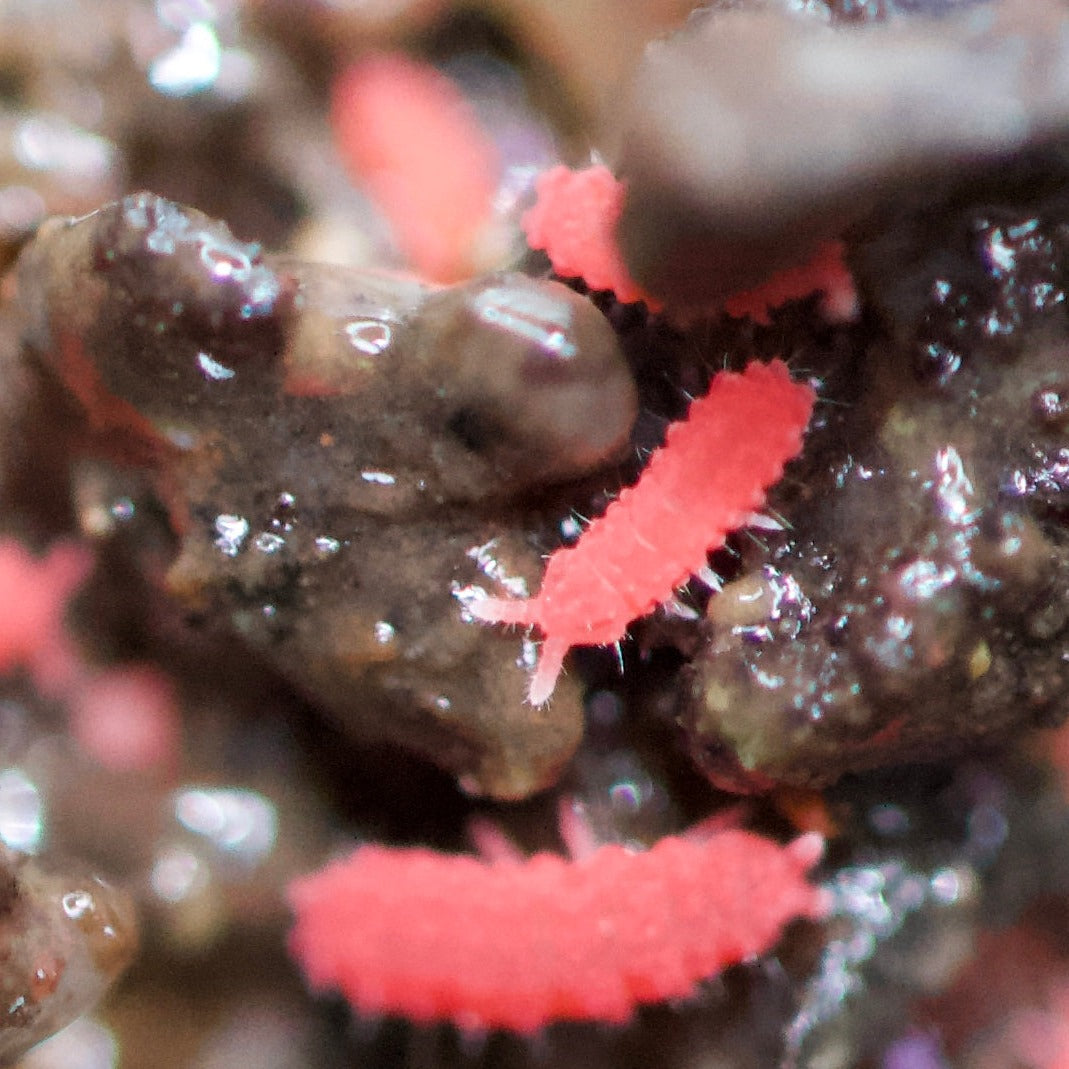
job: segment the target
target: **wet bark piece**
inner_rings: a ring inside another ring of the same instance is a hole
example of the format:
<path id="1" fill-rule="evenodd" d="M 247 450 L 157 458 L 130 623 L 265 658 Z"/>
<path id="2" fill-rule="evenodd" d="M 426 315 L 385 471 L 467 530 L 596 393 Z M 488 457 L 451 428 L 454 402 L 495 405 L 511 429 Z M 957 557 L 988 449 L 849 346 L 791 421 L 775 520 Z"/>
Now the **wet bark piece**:
<path id="1" fill-rule="evenodd" d="M 592 305 L 559 284 L 501 274 L 443 291 L 364 272 L 273 259 L 233 237 L 225 225 L 148 194 L 138 194 L 79 221 L 51 220 L 21 262 L 20 302 L 27 312 L 27 338 L 99 417 L 105 395 L 129 404 L 128 424 L 148 423 L 152 432 L 185 450 L 233 421 L 247 421 L 264 432 L 243 445 L 245 456 L 262 447 L 261 466 L 302 442 L 330 434 L 339 468 L 338 495 L 359 509 L 391 514 L 433 511 L 444 503 L 516 498 L 532 489 L 576 477 L 617 457 L 626 446 L 637 405 L 635 390 L 611 329 Z M 121 338 L 163 338 L 148 354 Z M 360 481 L 360 470 L 388 477 Z"/>
<path id="2" fill-rule="evenodd" d="M 0 1064 L 11 1064 L 30 1048 L 93 1007 L 110 984 L 119 976 L 132 959 L 137 943 L 137 926 L 132 904 L 126 894 L 96 877 L 45 873 L 36 862 L 0 846 L 0 1006 Z"/>
<path id="3" fill-rule="evenodd" d="M 235 240 L 221 223 L 142 193 L 84 219 L 49 223 L 21 259 L 19 286 L 29 352 L 73 395 L 91 429 L 87 448 L 152 469 L 182 542 L 166 579 L 168 589 L 203 627 L 227 627 L 360 741 L 402 744 L 452 772 L 473 792 L 520 797 L 551 783 L 579 740 L 581 711 L 577 685 L 566 686 L 550 711 L 532 712 L 524 703 L 527 667 L 518 661 L 518 636 L 489 632 L 466 617 L 464 598 L 503 581 L 534 586 L 542 560 L 524 531 L 492 518 L 534 490 L 605 464 L 626 444 L 635 409 L 635 391 L 611 330 L 594 306 L 557 284 L 501 274 L 445 291 L 377 276 L 274 260 Z"/>
<path id="4" fill-rule="evenodd" d="M 778 781 L 821 786 L 848 772 L 907 761 L 940 759 L 967 749 L 1005 743 L 1026 730 L 1063 721 L 1069 712 L 1069 427 L 1065 415 L 1069 234 L 1064 167 L 1058 173 L 1048 159 L 1015 190 L 989 188 L 980 203 L 947 201 L 903 214 L 856 252 L 860 281 L 891 332 L 856 360 L 830 369 L 823 395 L 838 405 L 821 407 L 800 464 L 772 496 L 794 525 L 781 535 L 761 534 L 769 548 L 744 543 L 745 573 L 709 602 L 709 642 L 694 663 L 684 718 L 695 756 L 717 783 L 750 790 Z"/>
<path id="5" fill-rule="evenodd" d="M 1014 154 L 1025 145 L 1061 137 L 1069 125 L 1069 11 L 1057 0 L 1005 0 L 969 6 L 940 18 L 917 16 L 861 25 L 833 26 L 777 12 L 732 11 L 717 13 L 670 40 L 650 45 L 627 106 L 606 137 L 622 147 L 618 171 L 630 184 L 619 235 L 631 273 L 643 288 L 677 307 L 708 305 L 808 255 L 817 239 L 837 235 L 875 205 L 905 189 L 926 188 Z"/>

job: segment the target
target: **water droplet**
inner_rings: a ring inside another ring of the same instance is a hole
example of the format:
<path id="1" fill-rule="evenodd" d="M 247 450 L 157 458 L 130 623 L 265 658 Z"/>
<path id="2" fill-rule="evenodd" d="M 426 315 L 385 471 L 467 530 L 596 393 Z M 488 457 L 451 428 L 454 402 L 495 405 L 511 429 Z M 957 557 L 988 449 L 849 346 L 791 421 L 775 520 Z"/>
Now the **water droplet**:
<path id="1" fill-rule="evenodd" d="M 389 324 L 373 319 L 351 321 L 345 328 L 345 332 L 350 342 L 357 351 L 368 356 L 378 356 L 388 348 L 392 340 L 392 330 Z"/>
<path id="2" fill-rule="evenodd" d="M 16 127 L 10 144 L 19 163 L 31 170 L 61 174 L 94 182 L 103 180 L 111 170 L 115 148 L 109 141 L 83 130 L 59 117 L 34 116 L 21 120 Z"/>
<path id="3" fill-rule="evenodd" d="M 958 576 L 957 570 L 949 564 L 939 564 L 933 560 L 919 559 L 906 566 L 898 574 L 898 584 L 903 594 L 912 601 L 923 601 L 931 599 L 954 583 Z"/>
<path id="4" fill-rule="evenodd" d="M 964 462 L 955 447 L 948 445 L 937 450 L 935 457 L 935 465 L 938 476 L 935 486 L 935 492 L 940 512 L 949 523 L 959 526 L 971 523 L 976 519 L 976 513 L 969 508 L 970 501 L 974 496 L 974 488 L 966 472 Z"/>
<path id="5" fill-rule="evenodd" d="M 13 768 L 0 772 L 0 840 L 12 849 L 33 854 L 40 848 L 45 828 L 43 803 L 37 786 L 21 769 Z"/>
<path id="6" fill-rule="evenodd" d="M 284 548 L 286 544 L 285 539 L 276 534 L 268 532 L 261 532 L 254 540 L 253 544 L 258 551 L 270 555 L 275 553 Z"/>
<path id="7" fill-rule="evenodd" d="M 225 247 L 218 244 L 214 240 L 202 239 L 200 258 L 215 279 L 222 281 L 229 279 L 238 274 L 247 272 L 251 266 L 248 256 L 235 247 Z"/>
<path id="8" fill-rule="evenodd" d="M 571 306 L 549 294 L 530 288 L 499 286 L 489 286 L 473 297 L 472 306 L 478 318 L 490 325 L 518 336 L 534 344 L 537 349 L 558 360 L 566 360 L 577 356 L 578 347 L 569 335 L 573 327 Z"/>
<path id="9" fill-rule="evenodd" d="M 1032 412 L 1045 424 L 1056 425 L 1069 419 L 1069 384 L 1063 382 L 1042 387 L 1034 392 L 1031 399 Z"/>
<path id="10" fill-rule="evenodd" d="M 176 818 L 186 829 L 207 839 L 218 849 L 249 863 L 256 863 L 272 850 L 276 839 L 277 827 L 277 809 L 267 798 L 255 791 L 243 788 L 190 788 L 175 795 L 174 810 Z"/>
<path id="11" fill-rule="evenodd" d="M 560 520 L 559 529 L 562 540 L 567 544 L 571 544 L 579 540 L 582 534 L 582 526 L 578 519 L 574 516 L 569 515 Z"/>
<path id="12" fill-rule="evenodd" d="M 199 352 L 197 356 L 198 367 L 206 379 L 213 381 L 226 381 L 232 379 L 236 374 L 234 370 L 225 366 L 214 359 L 206 352 Z"/>
<path id="13" fill-rule="evenodd" d="M 327 536 L 320 536 L 315 539 L 315 545 L 318 552 L 323 556 L 330 556 L 338 552 L 341 546 L 340 540 Z"/>
<path id="14" fill-rule="evenodd" d="M 244 517 L 228 514 L 217 515 L 214 526 L 217 536 L 214 543 L 225 555 L 233 557 L 238 555 L 249 532 L 249 523 Z"/>
<path id="15" fill-rule="evenodd" d="M 62 897 L 62 907 L 66 915 L 71 919 L 77 921 L 93 911 L 95 907 L 93 896 L 88 892 L 82 890 L 69 892 Z"/>
<path id="16" fill-rule="evenodd" d="M 187 96 L 209 89 L 215 82 L 221 69 L 222 49 L 214 28 L 207 22 L 196 22 L 189 26 L 174 47 L 158 56 L 150 65 L 148 73 L 149 82 L 156 90 L 165 95 L 175 97 Z"/>
<path id="17" fill-rule="evenodd" d="M 1002 274 L 1012 272 L 1016 264 L 1016 249 L 1007 239 L 1006 233 L 1002 227 L 992 227 L 987 233 L 986 238 L 982 243 L 982 253 L 984 260 L 992 274 L 999 278 Z"/>

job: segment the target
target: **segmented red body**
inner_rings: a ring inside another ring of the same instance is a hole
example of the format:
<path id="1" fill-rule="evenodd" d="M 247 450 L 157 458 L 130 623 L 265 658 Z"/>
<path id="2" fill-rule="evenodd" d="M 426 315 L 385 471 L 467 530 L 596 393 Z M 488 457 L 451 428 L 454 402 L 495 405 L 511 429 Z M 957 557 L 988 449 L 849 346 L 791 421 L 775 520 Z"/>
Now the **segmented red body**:
<path id="1" fill-rule="evenodd" d="M 689 996 L 697 982 L 772 947 L 790 919 L 822 915 L 825 896 L 804 877 L 821 853 L 822 839 L 808 834 L 786 848 L 746 831 L 725 830 L 703 840 L 669 837 L 637 855 L 617 846 L 605 846 L 579 862 L 543 853 L 521 862 L 491 862 L 419 849 L 400 850 L 371 845 L 291 886 L 290 897 L 297 919 L 290 946 L 314 988 L 339 990 L 361 1012 L 399 1014 L 416 1021 L 451 1019 L 466 1028 L 505 1028 L 528 1033 L 556 1020 L 627 1021 L 638 1004 Z"/>
<path id="2" fill-rule="evenodd" d="M 742 373 L 722 372 L 715 376 L 707 394 L 692 404 L 687 418 L 669 427 L 664 446 L 654 454 L 641 477 L 588 526 L 575 546 L 560 549 L 550 557 L 538 596 L 528 599 L 485 598 L 470 604 L 470 611 L 483 621 L 538 626 L 545 638 L 528 695 L 534 705 L 549 698 L 567 652 L 572 645 L 610 644 L 622 638 L 630 621 L 648 613 L 705 564 L 707 551 L 722 544 L 728 533 L 741 526 L 762 503 L 767 489 L 781 477 L 785 464 L 799 452 L 816 396 L 811 386 L 793 381 L 784 362 L 775 360 L 767 364 L 751 362 Z"/>
<path id="3" fill-rule="evenodd" d="M 565 278 L 579 277 L 593 290 L 611 290 L 620 302 L 644 301 L 653 312 L 664 306 L 642 290 L 630 276 L 616 241 L 615 229 L 624 205 L 627 187 L 602 164 L 576 171 L 562 165 L 545 171 L 536 180 L 537 202 L 523 215 L 522 224 L 530 248 L 545 251 L 558 275 Z"/>

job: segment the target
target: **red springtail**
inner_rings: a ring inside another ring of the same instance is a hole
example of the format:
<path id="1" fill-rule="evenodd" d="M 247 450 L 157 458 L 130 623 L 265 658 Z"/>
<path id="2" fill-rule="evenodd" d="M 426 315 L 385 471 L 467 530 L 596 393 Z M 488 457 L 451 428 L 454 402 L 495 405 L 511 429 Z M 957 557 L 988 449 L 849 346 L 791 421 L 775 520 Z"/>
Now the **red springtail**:
<path id="1" fill-rule="evenodd" d="M 810 385 L 793 381 L 783 361 L 751 362 L 742 373 L 722 372 L 715 376 L 706 395 L 692 404 L 687 418 L 669 427 L 664 446 L 656 451 L 639 479 L 589 525 L 576 545 L 560 549 L 550 557 L 538 596 L 527 599 L 485 598 L 467 603 L 468 610 L 483 622 L 536 625 L 544 635 L 540 659 L 529 686 L 529 701 L 538 706 L 550 697 L 567 651 L 574 645 L 613 644 L 623 637 L 630 621 L 648 613 L 705 564 L 708 550 L 721 545 L 729 532 L 743 525 L 762 503 L 767 489 L 779 479 L 787 462 L 798 454 L 816 396 Z"/>
<path id="2" fill-rule="evenodd" d="M 772 949 L 789 920 L 825 914 L 826 895 L 804 878 L 822 852 L 822 838 L 809 834 L 784 847 L 752 833 L 731 829 L 703 838 L 667 837 L 640 854 L 608 844 L 578 862 L 543 853 L 524 861 L 485 861 L 474 857 L 369 845 L 291 886 L 290 897 L 297 919 L 290 946 L 314 989 L 339 989 L 361 1013 L 398 1014 L 415 1021 L 452 1020 L 465 1029 L 504 1028 L 527 1033 L 560 1019 L 624 1023 L 640 1004 L 692 995 L 696 984 L 731 965 Z"/>

